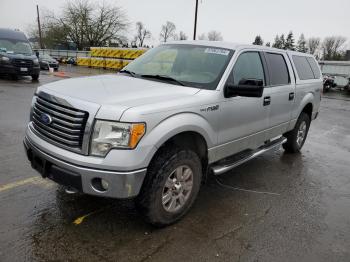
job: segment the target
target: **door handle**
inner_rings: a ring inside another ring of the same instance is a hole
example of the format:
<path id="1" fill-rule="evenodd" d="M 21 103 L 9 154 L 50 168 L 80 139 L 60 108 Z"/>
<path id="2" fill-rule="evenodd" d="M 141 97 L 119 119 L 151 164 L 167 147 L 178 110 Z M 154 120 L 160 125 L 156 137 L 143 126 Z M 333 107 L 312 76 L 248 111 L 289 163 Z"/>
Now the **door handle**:
<path id="1" fill-rule="evenodd" d="M 271 104 L 271 97 L 270 96 L 266 96 L 265 98 L 264 96 L 263 105 L 266 106 Z"/>
<path id="2" fill-rule="evenodd" d="M 292 92 L 290 93 L 289 94 L 289 101 L 290 101 L 294 100 L 295 94 L 296 93 Z"/>

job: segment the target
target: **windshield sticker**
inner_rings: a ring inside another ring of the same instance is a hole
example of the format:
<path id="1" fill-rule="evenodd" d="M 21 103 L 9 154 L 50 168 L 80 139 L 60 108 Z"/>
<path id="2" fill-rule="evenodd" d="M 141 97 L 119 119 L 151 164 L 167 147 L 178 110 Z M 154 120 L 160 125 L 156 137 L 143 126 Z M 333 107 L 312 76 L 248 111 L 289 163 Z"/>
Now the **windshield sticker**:
<path id="1" fill-rule="evenodd" d="M 212 54 L 222 55 L 227 56 L 229 55 L 230 51 L 225 49 L 211 48 L 206 48 L 205 51 L 205 53 Z"/>

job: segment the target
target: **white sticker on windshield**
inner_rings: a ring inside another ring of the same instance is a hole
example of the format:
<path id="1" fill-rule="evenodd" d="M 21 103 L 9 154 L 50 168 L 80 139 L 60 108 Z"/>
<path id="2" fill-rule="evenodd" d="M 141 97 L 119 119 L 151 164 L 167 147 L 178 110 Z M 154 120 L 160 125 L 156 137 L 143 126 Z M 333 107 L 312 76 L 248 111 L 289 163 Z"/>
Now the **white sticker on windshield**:
<path id="1" fill-rule="evenodd" d="M 205 53 L 214 54 L 228 56 L 230 52 L 230 51 L 226 49 L 212 48 L 206 48 L 205 51 Z"/>

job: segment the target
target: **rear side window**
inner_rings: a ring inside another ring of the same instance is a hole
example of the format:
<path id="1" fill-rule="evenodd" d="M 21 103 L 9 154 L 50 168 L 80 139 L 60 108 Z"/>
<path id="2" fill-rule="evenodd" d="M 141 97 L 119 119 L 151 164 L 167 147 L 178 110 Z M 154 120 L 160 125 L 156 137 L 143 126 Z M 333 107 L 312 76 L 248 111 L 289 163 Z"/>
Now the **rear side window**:
<path id="1" fill-rule="evenodd" d="M 279 54 L 271 53 L 266 53 L 265 55 L 267 64 L 269 69 L 270 83 L 270 85 L 274 86 L 279 85 L 288 85 L 290 82 L 290 78 L 288 69 L 284 58 L 283 55 Z"/>
<path id="2" fill-rule="evenodd" d="M 293 55 L 293 61 L 296 67 L 297 72 L 300 79 L 301 80 L 305 80 L 314 79 L 315 77 L 312 69 L 307 59 L 307 57 Z"/>
<path id="3" fill-rule="evenodd" d="M 307 59 L 311 67 L 314 74 L 315 79 L 319 79 L 321 77 L 321 73 L 316 61 L 315 60 L 315 59 L 311 57 L 307 57 Z"/>

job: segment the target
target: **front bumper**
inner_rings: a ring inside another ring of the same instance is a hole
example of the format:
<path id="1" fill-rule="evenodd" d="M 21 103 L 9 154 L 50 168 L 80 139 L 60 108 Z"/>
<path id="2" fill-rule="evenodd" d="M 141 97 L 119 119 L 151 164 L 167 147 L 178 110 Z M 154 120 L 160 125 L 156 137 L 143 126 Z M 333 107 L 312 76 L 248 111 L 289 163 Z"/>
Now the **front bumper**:
<path id="1" fill-rule="evenodd" d="M 49 70 L 47 69 L 52 68 L 56 70 L 59 68 L 59 64 L 57 63 L 48 63 L 40 62 L 40 68 L 42 69 Z"/>
<path id="2" fill-rule="evenodd" d="M 0 67 L 0 74 L 5 74 L 18 75 L 27 76 L 36 75 L 40 74 L 40 66 L 33 67 L 29 67 L 28 66 L 27 71 L 21 71 L 20 68 L 15 66 L 11 64 L 1 64 Z"/>
<path id="3" fill-rule="evenodd" d="M 84 193 L 91 195 L 114 198 L 131 198 L 137 196 L 141 188 L 144 179 L 146 175 L 147 169 L 142 169 L 134 171 L 128 171 L 118 172 L 114 171 L 81 166 L 70 163 L 57 158 L 54 156 L 47 153 L 40 149 L 26 136 L 24 140 L 24 145 L 28 158 L 31 163 L 33 168 L 37 170 L 43 177 L 46 177 L 60 184 L 72 187 Z M 102 179 L 108 182 L 108 190 L 102 191 L 96 184 L 96 180 L 98 181 Z"/>

